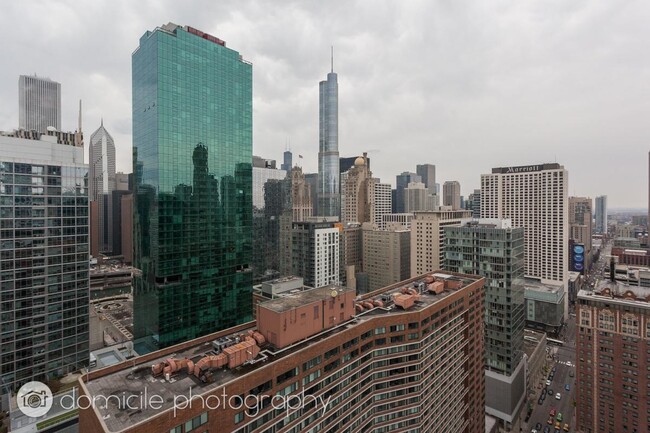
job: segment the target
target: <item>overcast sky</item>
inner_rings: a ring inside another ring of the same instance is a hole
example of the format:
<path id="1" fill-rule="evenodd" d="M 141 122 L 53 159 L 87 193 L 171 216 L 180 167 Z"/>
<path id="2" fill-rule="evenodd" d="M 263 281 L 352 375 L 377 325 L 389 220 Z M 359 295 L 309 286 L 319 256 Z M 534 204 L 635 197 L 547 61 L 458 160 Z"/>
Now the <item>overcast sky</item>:
<path id="1" fill-rule="evenodd" d="M 438 181 L 459 180 L 463 196 L 479 187 L 480 175 L 493 167 L 558 161 L 569 171 L 569 195 L 592 196 L 608 194 L 609 207 L 648 207 L 648 152 L 650 148 L 650 4 L 647 0 L 627 1 L 575 0 L 387 1 L 291 1 L 59 0 L 2 2 L 0 17 L 0 129 L 11 130 L 18 126 L 18 78 L 21 74 L 45 76 L 62 83 L 63 130 L 76 129 L 78 99 L 83 99 L 83 127 L 87 141 L 102 119 L 116 142 L 118 171 L 131 172 L 131 56 L 142 33 L 168 22 L 192 26 L 219 37 L 254 64 L 254 154 L 280 161 L 288 140 L 296 162 L 300 153 L 305 171 L 317 171 L 318 135 L 318 84 L 330 70 L 330 46 L 334 46 L 334 67 L 339 79 L 339 149 L 341 156 L 353 156 L 368 151 L 374 175 L 395 185 L 395 174 L 414 170 L 417 163 L 435 163 Z"/>

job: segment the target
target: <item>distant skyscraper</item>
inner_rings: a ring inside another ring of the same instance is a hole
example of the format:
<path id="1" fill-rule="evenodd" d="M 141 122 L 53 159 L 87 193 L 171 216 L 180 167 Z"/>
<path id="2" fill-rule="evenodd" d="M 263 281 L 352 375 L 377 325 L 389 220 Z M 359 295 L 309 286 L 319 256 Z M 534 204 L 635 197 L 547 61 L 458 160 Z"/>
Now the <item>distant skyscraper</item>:
<path id="1" fill-rule="evenodd" d="M 330 222 L 299 222 L 293 223 L 292 234 L 292 264 L 293 274 L 302 277 L 306 286 L 317 288 L 336 283 L 339 279 L 340 259 L 339 253 L 340 237 L 339 228 Z"/>
<path id="2" fill-rule="evenodd" d="M 380 230 L 374 223 L 364 223 L 362 227 L 362 253 L 363 271 L 369 276 L 369 290 L 373 291 L 409 278 L 410 272 L 410 230 L 399 224 L 390 225 L 384 230 Z"/>
<path id="3" fill-rule="evenodd" d="M 101 126 L 90 136 L 89 155 L 89 200 L 97 202 L 98 214 L 97 222 L 98 222 L 99 239 L 98 252 L 113 252 L 113 200 L 112 193 L 115 188 L 116 165 L 114 140 L 104 127 L 102 119 Z"/>
<path id="4" fill-rule="evenodd" d="M 393 213 L 405 213 L 405 196 L 404 189 L 408 187 L 409 183 L 416 182 L 422 182 L 421 176 L 415 173 L 409 172 L 404 172 L 396 176 L 396 187 L 395 194 L 393 202 Z"/>
<path id="5" fill-rule="evenodd" d="M 18 131 L 13 134 L 0 134 L 0 261 L 0 322 L 2 329 L 2 341 L 0 363 L 0 394 L 4 395 L 6 386 L 15 392 L 25 383 L 34 380 L 46 382 L 87 366 L 89 357 L 89 282 L 88 195 L 86 186 L 88 167 L 84 162 L 83 138 L 75 133 L 39 134 L 33 135 Z"/>
<path id="6" fill-rule="evenodd" d="M 469 195 L 469 200 L 468 198 L 470 208 L 472 212 L 472 217 L 475 218 L 480 218 L 480 199 L 481 195 L 480 193 L 480 189 L 474 189 L 473 193 Z"/>
<path id="7" fill-rule="evenodd" d="M 436 194 L 436 186 L 435 177 L 436 179 L 435 170 L 435 165 L 431 164 L 416 165 L 416 172 L 421 178 L 422 183 L 424 183 L 426 188 L 429 189 L 430 194 Z"/>
<path id="8" fill-rule="evenodd" d="M 220 39 L 191 27 L 169 23 L 144 34 L 132 57 L 133 93 L 133 132 L 135 187 L 134 196 L 135 266 L 143 272 L 134 279 L 134 338 L 149 337 L 149 343 L 164 347 L 244 322 L 252 318 L 252 280 L 251 263 L 252 233 L 252 67 L 238 52 L 228 48 Z"/>
<path id="9" fill-rule="evenodd" d="M 607 201 L 607 195 L 595 197 L 595 228 L 594 232 L 601 234 L 606 234 L 608 226 Z"/>
<path id="10" fill-rule="evenodd" d="M 19 128 L 27 130 L 35 130 L 39 132 L 46 133 L 47 127 L 51 126 L 59 130 L 61 129 L 61 84 L 46 78 L 21 75 L 19 78 Z"/>
<path id="11" fill-rule="evenodd" d="M 338 134 L 338 91 L 337 74 L 333 72 L 333 61 L 332 64 L 332 71 L 327 74 L 327 80 L 319 83 L 319 151 L 318 216 L 331 216 L 340 217 L 341 211 L 340 206 L 339 163 Z"/>
<path id="12" fill-rule="evenodd" d="M 525 241 L 526 276 L 537 279 L 546 284 L 566 285 L 568 268 L 568 242 L 569 238 L 568 215 L 568 172 L 556 163 L 514 167 L 492 168 L 492 174 L 481 174 L 481 217 L 488 218 L 511 219 L 514 227 L 525 227 Z M 565 297 L 565 315 L 568 315 L 568 297 Z"/>
<path id="13" fill-rule="evenodd" d="M 435 210 L 435 196 L 430 194 L 428 188 L 426 188 L 424 183 L 420 182 L 412 182 L 403 190 L 404 198 L 404 213 L 411 213 L 421 211 L 431 211 Z"/>
<path id="14" fill-rule="evenodd" d="M 281 164 L 281 169 L 287 171 L 285 172 L 289 172 L 292 168 L 292 152 L 288 150 L 286 150 L 283 155 L 283 164 Z"/>
<path id="15" fill-rule="evenodd" d="M 443 206 L 451 206 L 453 210 L 461 210 L 460 189 L 460 183 L 457 181 L 446 181 L 443 185 Z"/>

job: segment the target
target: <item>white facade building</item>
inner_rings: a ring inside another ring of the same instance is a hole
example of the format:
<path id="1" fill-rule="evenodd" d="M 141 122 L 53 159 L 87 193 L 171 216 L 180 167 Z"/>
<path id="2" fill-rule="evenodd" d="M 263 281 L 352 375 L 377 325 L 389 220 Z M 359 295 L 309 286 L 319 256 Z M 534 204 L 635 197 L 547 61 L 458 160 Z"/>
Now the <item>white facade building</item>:
<path id="1" fill-rule="evenodd" d="M 374 210 L 374 223 L 379 227 L 383 227 L 383 216 L 391 213 L 392 209 L 392 185 L 385 183 L 379 183 L 379 179 L 375 179 L 374 190 L 375 190 L 374 197 L 375 201 Z"/>
<path id="2" fill-rule="evenodd" d="M 543 284 L 567 285 L 568 257 L 567 249 L 569 236 L 568 213 L 568 172 L 558 163 L 548 163 L 526 166 L 493 168 L 491 174 L 482 174 L 481 179 L 481 218 L 511 218 L 514 227 L 525 227 L 525 259 L 526 277 L 538 279 Z M 566 299 L 565 316 L 568 310 L 568 297 Z"/>
<path id="3" fill-rule="evenodd" d="M 57 130 L 61 130 L 61 84 L 52 80 L 35 76 L 27 76 L 21 75 L 19 78 L 19 128 L 24 129 L 28 131 L 33 130 L 44 133 L 46 132 L 48 127 L 53 127 Z"/>

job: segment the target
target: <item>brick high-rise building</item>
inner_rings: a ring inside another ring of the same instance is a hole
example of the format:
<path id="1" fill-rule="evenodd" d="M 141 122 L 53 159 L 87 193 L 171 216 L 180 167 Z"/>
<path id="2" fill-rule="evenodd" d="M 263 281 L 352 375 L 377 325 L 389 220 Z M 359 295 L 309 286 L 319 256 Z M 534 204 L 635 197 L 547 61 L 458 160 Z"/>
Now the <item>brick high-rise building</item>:
<path id="1" fill-rule="evenodd" d="M 645 433 L 649 431 L 648 415 L 650 410 L 647 395 L 650 384 L 648 373 L 650 362 L 649 344 L 650 330 L 650 289 L 618 282 L 604 281 L 594 290 L 580 290 L 578 294 L 576 314 L 578 325 L 576 348 L 576 404 L 576 431 L 587 433 L 609 433 L 630 432 Z"/>
<path id="2" fill-rule="evenodd" d="M 354 290 L 333 286 L 299 292 L 258 304 L 257 320 L 147 355 L 84 375 L 80 383 L 80 393 L 93 399 L 116 395 L 155 395 L 156 408 L 133 401 L 130 408 L 113 402 L 79 410 L 79 430 L 85 432 L 206 432 L 210 433 L 317 432 L 381 433 L 387 431 L 441 433 L 483 433 L 485 429 L 485 390 L 483 376 L 483 278 L 437 271 L 384 288 L 356 299 Z M 192 406 L 180 402 L 189 400 L 190 394 L 194 397 Z M 290 408 L 283 401 L 292 402 Z"/>
<path id="3" fill-rule="evenodd" d="M 457 181 L 446 181 L 443 185 L 443 206 L 451 206 L 452 210 L 457 210 L 461 209 L 461 204 L 460 183 Z"/>
<path id="4" fill-rule="evenodd" d="M 368 274 L 370 291 L 407 279 L 410 275 L 410 231 L 400 224 L 391 224 L 383 230 L 379 229 L 374 223 L 363 223 L 362 228 L 362 252 L 363 271 Z"/>

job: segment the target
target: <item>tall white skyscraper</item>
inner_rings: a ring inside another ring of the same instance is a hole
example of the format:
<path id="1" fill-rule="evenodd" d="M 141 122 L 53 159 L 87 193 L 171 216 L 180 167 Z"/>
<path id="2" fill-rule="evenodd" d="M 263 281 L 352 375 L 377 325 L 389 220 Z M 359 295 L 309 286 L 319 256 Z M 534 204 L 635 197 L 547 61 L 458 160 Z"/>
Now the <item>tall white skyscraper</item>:
<path id="1" fill-rule="evenodd" d="M 607 195 L 595 197 L 595 228 L 594 232 L 601 234 L 607 233 L 608 220 L 607 209 Z"/>
<path id="2" fill-rule="evenodd" d="M 332 71 L 327 74 L 327 80 L 319 82 L 319 140 L 318 199 L 318 215 L 340 217 L 341 213 L 340 202 L 340 181 L 339 176 L 340 168 L 338 144 L 338 91 L 337 74 L 333 72 L 333 59 L 332 62 Z"/>
<path id="3" fill-rule="evenodd" d="M 514 227 L 525 227 L 525 276 L 539 280 L 543 283 L 566 285 L 568 266 L 567 248 L 569 235 L 568 218 L 568 172 L 558 163 L 549 163 L 526 166 L 493 168 L 491 174 L 482 174 L 481 179 L 481 218 L 490 218 L 511 219 Z M 568 315 L 568 297 L 565 297 L 565 315 Z"/>
<path id="4" fill-rule="evenodd" d="M 112 193 L 115 187 L 116 165 L 114 140 L 104 127 L 102 119 L 101 125 L 91 136 L 89 150 L 89 195 L 90 201 L 97 202 L 98 214 L 97 221 L 92 222 L 98 225 L 99 235 L 99 252 L 113 252 L 113 230 Z"/>
<path id="5" fill-rule="evenodd" d="M 57 130 L 61 130 L 61 84 L 48 78 L 21 75 L 19 78 L 19 128 L 27 130 L 35 130 L 39 132 L 45 133 L 48 126 L 52 126 Z"/>

